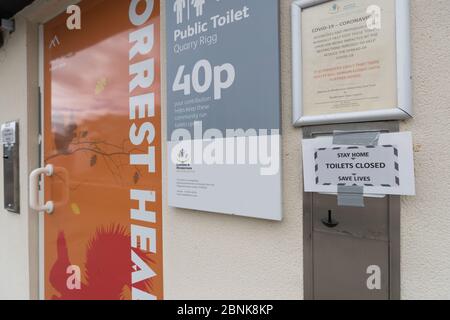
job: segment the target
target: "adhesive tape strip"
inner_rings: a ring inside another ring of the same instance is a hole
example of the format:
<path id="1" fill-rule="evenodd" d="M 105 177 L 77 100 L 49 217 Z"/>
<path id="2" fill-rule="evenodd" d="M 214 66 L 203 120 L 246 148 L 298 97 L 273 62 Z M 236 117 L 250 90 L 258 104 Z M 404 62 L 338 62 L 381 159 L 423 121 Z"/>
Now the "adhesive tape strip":
<path id="1" fill-rule="evenodd" d="M 347 131 L 334 131 L 333 136 L 333 145 L 348 145 L 371 146 L 377 146 L 380 136 L 380 132 L 369 132 Z"/>
<path id="2" fill-rule="evenodd" d="M 338 206 L 357 207 L 364 207 L 364 187 L 362 186 L 339 186 L 338 184 L 338 194 L 337 196 Z"/>

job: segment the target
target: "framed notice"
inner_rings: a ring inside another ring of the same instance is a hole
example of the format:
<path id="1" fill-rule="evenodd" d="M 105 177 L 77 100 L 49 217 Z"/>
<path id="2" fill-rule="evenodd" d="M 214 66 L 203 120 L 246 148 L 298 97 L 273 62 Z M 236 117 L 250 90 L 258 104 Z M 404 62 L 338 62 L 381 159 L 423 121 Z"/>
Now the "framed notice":
<path id="1" fill-rule="evenodd" d="M 412 117 L 411 78 L 409 0 L 299 0 L 292 3 L 293 69 L 293 121 L 295 126 L 302 126 L 335 123 L 406 119 Z"/>

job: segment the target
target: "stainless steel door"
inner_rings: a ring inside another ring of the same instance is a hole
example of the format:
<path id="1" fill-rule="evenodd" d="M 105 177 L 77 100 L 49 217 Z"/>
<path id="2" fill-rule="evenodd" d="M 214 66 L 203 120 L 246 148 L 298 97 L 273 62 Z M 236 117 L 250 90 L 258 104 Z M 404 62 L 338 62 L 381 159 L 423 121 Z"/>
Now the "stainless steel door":
<path id="1" fill-rule="evenodd" d="M 364 208 L 338 206 L 337 195 L 330 195 L 315 193 L 303 193 L 304 249 L 304 290 L 306 299 L 363 299 L 372 300 L 400 298 L 400 198 L 396 196 L 387 196 L 375 198 L 364 197 Z M 333 135 L 333 131 L 375 131 L 383 133 L 392 132 L 397 132 L 399 128 L 398 122 L 393 121 L 330 125 L 307 127 L 303 129 L 303 139 L 310 139 L 322 136 Z"/>

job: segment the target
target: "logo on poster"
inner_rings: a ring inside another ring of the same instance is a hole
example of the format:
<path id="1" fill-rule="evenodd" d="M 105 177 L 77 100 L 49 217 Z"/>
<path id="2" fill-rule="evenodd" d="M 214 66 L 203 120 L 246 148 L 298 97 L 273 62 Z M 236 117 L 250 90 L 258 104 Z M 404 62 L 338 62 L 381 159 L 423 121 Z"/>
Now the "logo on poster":
<path id="1" fill-rule="evenodd" d="M 189 153 L 187 152 L 185 148 L 181 148 L 181 149 L 177 154 L 176 160 L 177 158 L 176 168 L 179 170 L 192 170 L 191 162 L 191 158 Z"/>
<path id="2" fill-rule="evenodd" d="M 50 50 L 52 48 L 54 48 L 60 45 L 60 41 L 57 35 L 55 35 L 51 41 L 49 45 Z"/>
<path id="3" fill-rule="evenodd" d="M 341 7 L 337 4 L 336 3 L 332 4 L 329 11 L 331 14 L 335 14 L 341 11 Z"/>
<path id="4" fill-rule="evenodd" d="M 372 5 L 367 8 L 366 13 L 370 15 L 369 19 L 367 21 L 367 28 L 370 30 L 381 30 L 381 8 L 376 5 Z"/>
<path id="5" fill-rule="evenodd" d="M 186 8 L 186 12 L 187 20 L 190 20 L 191 10 L 191 6 L 194 7 L 195 11 L 196 17 L 200 17 L 203 16 L 203 8 L 205 4 L 206 0 L 174 0 L 173 10 L 176 14 L 176 18 L 177 24 L 182 24 L 184 20 L 185 10 Z"/>
<path id="6" fill-rule="evenodd" d="M 206 0 L 191 0 L 191 4 L 195 7 L 196 11 L 196 16 L 199 17 L 203 15 L 203 7 L 205 3 Z"/>
<path id="7" fill-rule="evenodd" d="M 190 156 L 189 155 L 184 148 L 182 148 L 177 155 L 177 159 L 180 164 L 184 164 L 186 163 L 190 160 Z"/>

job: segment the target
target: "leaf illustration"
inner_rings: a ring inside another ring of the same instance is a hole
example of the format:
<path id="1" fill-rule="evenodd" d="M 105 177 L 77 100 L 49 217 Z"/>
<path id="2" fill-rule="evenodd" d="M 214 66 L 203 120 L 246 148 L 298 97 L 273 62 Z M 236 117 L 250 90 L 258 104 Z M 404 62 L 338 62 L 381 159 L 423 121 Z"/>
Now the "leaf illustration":
<path id="1" fill-rule="evenodd" d="M 71 209 L 74 214 L 76 215 L 80 215 L 81 212 L 79 207 L 76 203 L 72 203 L 71 205 Z"/>
<path id="2" fill-rule="evenodd" d="M 98 80 L 96 84 L 95 93 L 97 95 L 101 94 L 105 89 L 108 83 L 108 80 L 106 78 L 102 78 Z"/>
<path id="3" fill-rule="evenodd" d="M 132 299 L 132 295 L 130 286 L 126 285 L 123 286 L 122 291 L 120 297 L 121 300 L 130 300 Z"/>

